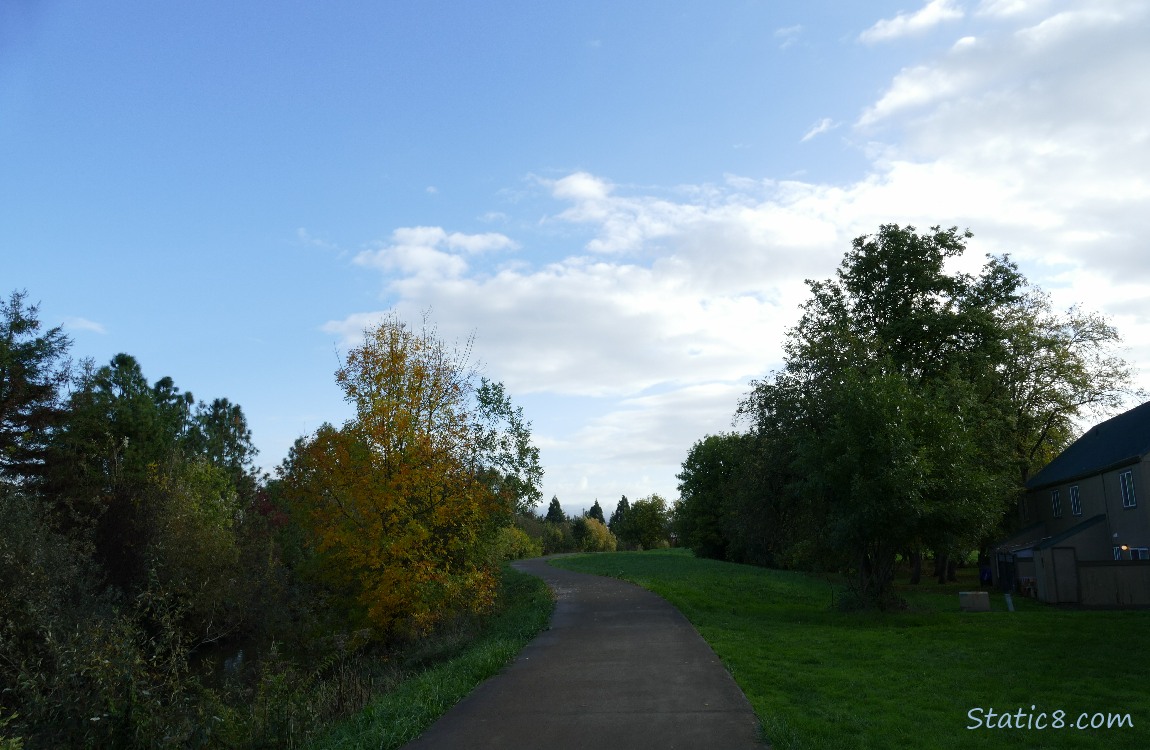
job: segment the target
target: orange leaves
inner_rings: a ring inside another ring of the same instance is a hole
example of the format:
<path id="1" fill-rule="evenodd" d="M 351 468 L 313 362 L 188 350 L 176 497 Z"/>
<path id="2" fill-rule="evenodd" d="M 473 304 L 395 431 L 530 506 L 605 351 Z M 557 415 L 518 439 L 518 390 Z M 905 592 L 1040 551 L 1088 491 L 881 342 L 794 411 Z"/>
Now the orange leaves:
<path id="1" fill-rule="evenodd" d="M 295 448 L 282 477 L 297 521 L 303 527 L 322 579 L 357 602 L 366 621 L 381 637 L 418 635 L 455 612 L 486 609 L 494 599 L 495 583 L 485 545 L 506 514 L 506 502 L 494 490 L 480 462 L 472 370 L 461 353 L 450 351 L 426 328 L 416 333 L 393 317 L 366 332 L 364 344 L 350 352 L 335 376 L 348 401 L 356 406 L 357 416 L 338 430 L 326 425 Z"/>

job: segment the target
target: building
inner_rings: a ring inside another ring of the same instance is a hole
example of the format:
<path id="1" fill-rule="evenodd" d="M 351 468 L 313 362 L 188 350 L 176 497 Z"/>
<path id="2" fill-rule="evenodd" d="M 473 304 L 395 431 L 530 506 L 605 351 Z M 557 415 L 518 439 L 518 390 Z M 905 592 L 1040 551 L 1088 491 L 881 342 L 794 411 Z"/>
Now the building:
<path id="1" fill-rule="evenodd" d="M 1077 603 L 1089 606 L 1150 606 L 1150 401 L 1091 428 L 1026 483 L 1026 493 L 1020 507 L 1025 528 L 995 548 L 995 579 L 1017 591 L 1049 603 Z"/>

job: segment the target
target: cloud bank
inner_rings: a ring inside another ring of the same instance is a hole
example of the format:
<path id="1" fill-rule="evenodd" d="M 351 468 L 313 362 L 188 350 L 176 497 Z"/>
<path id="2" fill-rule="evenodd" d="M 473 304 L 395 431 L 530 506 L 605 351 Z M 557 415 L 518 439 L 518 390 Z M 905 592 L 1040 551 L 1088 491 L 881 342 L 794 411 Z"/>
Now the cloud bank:
<path id="1" fill-rule="evenodd" d="M 781 344 L 806 295 L 804 279 L 829 277 L 854 236 L 872 232 L 882 223 L 970 227 L 976 234 L 965 264 L 976 271 L 987 252 L 1008 253 L 1063 306 L 1078 302 L 1110 314 L 1131 345 L 1128 357 L 1140 365 L 1142 387 L 1150 384 L 1150 256 L 1144 248 L 1150 225 L 1150 64 L 1150 11 L 1139 2 L 1112 2 L 1046 7 L 999 0 L 981 3 L 956 41 L 936 57 L 902 69 L 849 126 L 852 138 L 866 145 L 872 164 L 863 179 L 839 185 L 728 176 L 720 183 L 656 189 L 617 185 L 605 176 L 582 172 L 528 182 L 554 206 L 539 224 L 584 238 L 559 261 L 531 265 L 532 238 L 491 233 L 469 235 L 438 227 L 398 227 L 388 242 L 359 254 L 354 263 L 382 274 L 385 298 L 405 317 L 431 307 L 443 333 L 460 337 L 477 331 L 477 352 L 511 392 L 597 399 L 602 410 L 575 430 L 541 432 L 550 473 L 545 490 L 578 507 L 599 499 L 657 491 L 675 497 L 674 474 L 694 439 L 728 428 L 733 410 L 748 381 L 781 364 Z M 933 0 L 918 11 L 878 22 L 858 37 L 866 43 L 888 41 L 964 18 L 964 10 L 944 0 Z M 325 329 L 350 345 L 379 312 L 365 312 L 327 323 Z M 472 262 L 475 256 L 523 249 L 527 252 L 480 270 Z M 827 117 L 814 123 L 804 141 L 835 126 Z M 603 487 L 608 477 L 626 477 L 622 486 Z"/>

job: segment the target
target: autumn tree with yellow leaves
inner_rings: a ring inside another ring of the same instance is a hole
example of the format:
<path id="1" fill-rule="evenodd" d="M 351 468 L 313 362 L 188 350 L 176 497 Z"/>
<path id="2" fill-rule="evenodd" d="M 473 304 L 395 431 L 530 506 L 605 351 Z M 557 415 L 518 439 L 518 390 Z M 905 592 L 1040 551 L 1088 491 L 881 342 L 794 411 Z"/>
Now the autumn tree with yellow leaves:
<path id="1" fill-rule="evenodd" d="M 423 633 L 445 618 L 464 611 L 482 611 L 492 603 L 496 584 L 489 548 L 499 530 L 510 524 L 515 512 L 529 510 L 539 501 L 542 470 L 521 408 L 513 408 L 503 386 L 480 377 L 469 361 L 470 344 L 462 349 L 449 349 L 426 322 L 416 331 L 393 315 L 365 332 L 364 343 L 350 351 L 335 377 L 357 415 L 338 429 L 326 424 L 312 436 L 298 441 L 280 471 L 285 494 L 302 531 L 315 575 L 341 599 L 353 625 L 370 627 L 377 638 L 410 637 Z"/>

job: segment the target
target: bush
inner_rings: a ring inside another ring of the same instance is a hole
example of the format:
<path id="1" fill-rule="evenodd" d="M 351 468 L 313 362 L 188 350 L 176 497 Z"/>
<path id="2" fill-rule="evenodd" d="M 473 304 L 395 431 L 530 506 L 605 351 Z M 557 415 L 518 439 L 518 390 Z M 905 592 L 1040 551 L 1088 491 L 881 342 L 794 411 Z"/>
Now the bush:
<path id="1" fill-rule="evenodd" d="M 616 551 L 617 541 L 614 535 L 603 523 L 592 517 L 577 518 L 572 524 L 574 542 L 577 550 L 587 552 L 611 552 Z"/>
<path id="2" fill-rule="evenodd" d="M 501 527 L 496 533 L 492 543 L 492 557 L 494 563 L 511 560 L 542 556 L 543 552 L 543 545 L 541 540 L 533 540 L 521 529 L 515 526 Z"/>
<path id="3" fill-rule="evenodd" d="M 570 522 L 565 521 L 561 523 L 545 522 L 542 541 L 543 553 L 547 555 L 572 551 L 575 543 Z"/>
<path id="4" fill-rule="evenodd" d="M 0 597 L 0 684 L 5 685 L 0 712 L 9 715 L 3 732 L 25 738 L 30 747 L 101 747 L 202 746 L 212 732 L 218 705 L 216 693 L 205 689 L 189 669 L 187 643 L 180 624 L 187 609 L 173 597 L 150 587 L 133 600 L 101 587 L 86 544 L 52 529 L 48 511 L 38 499 L 8 487 L 0 487 L 5 512 L 0 515 L 0 584 L 7 595 Z"/>

